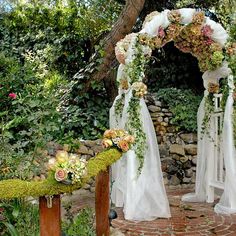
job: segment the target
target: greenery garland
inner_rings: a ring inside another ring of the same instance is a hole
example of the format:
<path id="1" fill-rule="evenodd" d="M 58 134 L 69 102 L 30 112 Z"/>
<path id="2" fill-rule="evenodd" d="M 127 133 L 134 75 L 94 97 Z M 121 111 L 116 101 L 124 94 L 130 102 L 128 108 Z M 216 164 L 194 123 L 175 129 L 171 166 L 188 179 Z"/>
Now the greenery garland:
<path id="1" fill-rule="evenodd" d="M 129 116 L 125 128 L 129 133 L 135 137 L 135 143 L 134 147 L 136 155 L 139 161 L 139 166 L 138 170 L 140 174 L 143 166 L 144 161 L 144 157 L 145 151 L 147 147 L 146 140 L 146 135 L 144 131 L 143 130 L 143 124 L 140 118 L 140 112 L 141 108 L 140 103 L 140 99 L 136 97 L 132 97 L 129 102 L 128 112 Z"/>
<path id="2" fill-rule="evenodd" d="M 204 134 L 208 135 L 208 137 L 214 141 L 212 136 L 211 138 L 209 131 L 210 125 L 210 121 L 212 117 L 212 113 L 214 112 L 214 95 L 213 93 L 209 93 L 204 99 L 204 107 L 205 113 L 201 126 L 201 131 L 202 137 L 201 137 L 202 139 Z"/>
<path id="3" fill-rule="evenodd" d="M 115 114 L 116 122 L 118 125 L 118 122 L 122 115 L 123 107 L 124 109 L 124 104 L 125 94 L 123 93 L 120 98 L 116 100 L 114 107 L 115 107 Z"/>

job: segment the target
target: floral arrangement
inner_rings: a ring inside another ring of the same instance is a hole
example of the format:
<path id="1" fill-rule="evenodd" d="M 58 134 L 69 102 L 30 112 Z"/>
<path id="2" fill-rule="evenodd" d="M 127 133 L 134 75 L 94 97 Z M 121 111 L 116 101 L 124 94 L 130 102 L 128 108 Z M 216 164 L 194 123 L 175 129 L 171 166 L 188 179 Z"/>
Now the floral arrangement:
<path id="1" fill-rule="evenodd" d="M 147 92 L 147 86 L 142 82 L 136 82 L 132 84 L 132 88 L 134 92 L 134 94 L 136 97 L 140 97 L 140 98 L 144 96 Z"/>
<path id="2" fill-rule="evenodd" d="M 208 83 L 208 92 L 210 93 L 214 93 L 212 94 L 216 93 L 219 93 L 220 87 L 219 89 L 219 84 L 212 83 Z"/>
<path id="3" fill-rule="evenodd" d="M 86 160 L 79 159 L 78 155 L 74 154 L 70 154 L 66 151 L 62 150 L 58 150 L 60 151 L 57 151 L 56 156 L 55 158 L 51 158 L 48 163 L 48 169 L 54 173 L 54 178 L 55 176 L 56 181 L 66 184 L 76 184 L 81 183 L 82 177 L 86 175 L 87 171 L 86 164 L 87 166 L 87 164 Z"/>
<path id="4" fill-rule="evenodd" d="M 183 17 L 179 10 L 172 10 L 167 13 L 167 18 L 170 23 L 166 26 L 158 26 L 154 33 L 150 34 L 143 31 L 139 33 L 133 33 L 128 35 L 123 39 L 117 43 L 116 49 L 115 49 L 117 58 L 120 63 L 125 64 L 125 60 L 127 57 L 128 48 L 130 43 L 133 38 L 137 36 L 138 40 L 141 45 L 147 45 L 150 49 L 161 48 L 167 43 L 173 40 L 177 48 L 184 52 L 193 54 L 198 59 L 199 63 L 200 70 L 204 72 L 208 70 L 213 70 L 220 66 L 224 58 L 222 45 L 217 41 L 214 40 L 212 36 L 214 34 L 214 30 L 210 24 L 211 23 L 207 24 L 207 21 L 203 11 L 195 12 L 192 17 L 191 21 L 188 25 L 183 23 Z M 155 17 L 161 14 L 157 12 L 153 12 L 147 16 L 144 23 L 144 27 L 148 22 L 152 21 L 154 17 Z"/>
<path id="5" fill-rule="evenodd" d="M 126 54 L 128 50 L 130 43 L 133 37 L 135 37 L 136 34 L 134 33 L 132 33 L 128 35 L 127 34 L 125 38 L 121 40 L 116 44 L 115 51 L 116 57 L 119 62 L 119 63 L 124 64 L 125 64 Z"/>
<path id="6" fill-rule="evenodd" d="M 123 70 L 122 79 L 118 80 L 121 96 L 116 100 L 114 105 L 117 124 L 121 117 L 124 109 L 125 99 L 125 95 L 130 88 L 133 91 L 126 111 L 128 114 L 128 119 L 125 125 L 126 130 L 135 137 L 135 142 L 134 149 L 140 164 L 139 172 L 143 164 L 146 145 L 146 135 L 143 129 L 143 125 L 140 115 L 140 100 L 147 92 L 147 87 L 142 82 L 145 77 L 145 67 L 147 62 L 151 55 L 152 50 L 163 47 L 168 42 L 173 41 L 176 47 L 183 52 L 190 53 L 198 59 L 199 67 L 202 72 L 212 72 L 224 67 L 225 53 L 224 49 L 227 38 L 227 34 L 221 25 L 213 21 L 206 17 L 203 11 L 198 11 L 194 9 L 181 9 L 170 11 L 166 10 L 162 12 L 152 12 L 146 18 L 143 24 L 143 28 L 140 32 L 130 34 L 118 42 L 115 49 L 117 59 L 122 65 Z M 208 115 L 206 115 L 203 126 L 206 127 L 213 107 L 211 98 L 214 93 L 219 93 L 219 85 L 214 83 L 209 83 L 205 88 L 209 91 L 209 96 L 206 100 Z M 235 45 L 228 46 L 228 52 L 232 55 L 235 51 Z M 219 74 L 215 73 L 212 79 L 217 81 Z M 112 141 L 107 141 L 106 146 L 112 145 Z"/>
<path id="7" fill-rule="evenodd" d="M 102 144 L 104 148 L 116 147 L 117 148 L 123 152 L 127 152 L 130 148 L 133 143 L 134 145 L 134 142 L 135 140 L 133 136 L 128 134 L 129 133 L 122 129 L 110 129 L 105 131 L 103 137 Z"/>

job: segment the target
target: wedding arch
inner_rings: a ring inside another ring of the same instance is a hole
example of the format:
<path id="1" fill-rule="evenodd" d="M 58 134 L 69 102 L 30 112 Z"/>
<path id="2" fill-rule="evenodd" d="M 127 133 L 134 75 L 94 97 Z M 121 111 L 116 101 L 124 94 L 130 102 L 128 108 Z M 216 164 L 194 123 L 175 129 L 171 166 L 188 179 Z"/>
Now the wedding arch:
<path id="1" fill-rule="evenodd" d="M 118 70 L 117 79 L 119 86 L 119 94 L 114 103 L 114 120 L 117 126 L 119 126 L 123 108 L 127 107 L 126 121 L 123 125 L 128 132 L 135 136 L 136 142 L 134 149 L 139 162 L 139 166 L 138 171 L 142 170 L 144 160 L 145 144 L 146 135 L 143 129 L 142 122 L 140 115 L 140 100 L 147 91 L 146 85 L 142 82 L 145 76 L 145 66 L 151 55 L 153 49 L 157 49 L 162 47 L 169 42 L 173 40 L 175 46 L 183 52 L 190 53 L 198 59 L 199 68 L 203 73 L 203 83 L 205 90 L 203 99 L 199 107 L 198 114 L 198 155 L 195 192 L 184 196 L 182 200 L 187 201 L 201 201 L 214 202 L 214 188 L 220 188 L 224 191 L 219 203 L 215 206 L 215 211 L 219 213 L 236 213 L 236 159 L 233 134 L 233 93 L 234 85 L 232 72 L 228 66 L 227 59 L 226 45 L 228 37 L 226 30 L 218 23 L 205 16 L 204 12 L 189 8 L 174 10 L 165 10 L 160 13 L 155 11 L 148 15 L 144 21 L 142 30 L 137 33 L 131 33 L 117 43 L 115 50 L 117 59 L 120 63 Z M 125 97 L 127 91 L 131 91 L 128 103 Z M 224 87 L 220 88 L 220 79 L 225 80 Z"/>

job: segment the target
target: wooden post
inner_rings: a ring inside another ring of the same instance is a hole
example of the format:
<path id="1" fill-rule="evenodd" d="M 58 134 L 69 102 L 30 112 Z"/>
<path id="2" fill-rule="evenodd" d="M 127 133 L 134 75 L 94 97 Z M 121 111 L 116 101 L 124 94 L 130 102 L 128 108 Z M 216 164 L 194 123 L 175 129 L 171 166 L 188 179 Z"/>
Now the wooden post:
<path id="1" fill-rule="evenodd" d="M 51 201 L 51 208 L 49 208 L 50 206 L 50 195 L 48 199 L 44 196 L 39 198 L 40 220 L 40 236 L 60 236 L 61 234 L 61 216 L 60 199 L 60 195 L 53 195 Z"/>
<path id="2" fill-rule="evenodd" d="M 96 180 L 95 204 L 96 216 L 96 236 L 109 236 L 110 231 L 109 216 L 109 211 L 110 207 L 109 200 L 109 166 L 107 170 L 108 171 L 102 171 L 97 175 Z"/>

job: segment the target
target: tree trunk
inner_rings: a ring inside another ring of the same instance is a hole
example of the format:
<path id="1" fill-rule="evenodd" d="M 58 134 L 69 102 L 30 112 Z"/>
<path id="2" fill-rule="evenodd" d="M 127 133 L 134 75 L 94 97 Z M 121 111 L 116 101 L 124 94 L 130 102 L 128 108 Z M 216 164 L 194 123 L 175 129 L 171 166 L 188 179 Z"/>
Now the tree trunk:
<path id="1" fill-rule="evenodd" d="M 92 80 L 96 80 L 99 81 L 108 79 L 109 81 L 105 82 L 106 91 L 109 91 L 108 94 L 113 101 L 117 93 L 115 83 L 115 78 L 114 73 L 111 73 L 112 64 L 115 59 L 115 53 L 114 49 L 117 42 L 131 32 L 133 27 L 134 26 L 139 15 L 144 6 L 145 0 L 126 0 L 126 3 L 118 19 L 114 25 L 111 31 L 105 38 L 104 42 L 105 48 L 104 47 L 105 55 L 102 63 L 99 67 L 97 71 L 92 78 Z"/>

